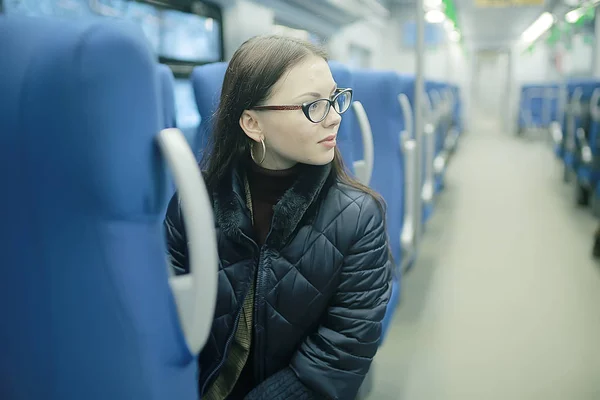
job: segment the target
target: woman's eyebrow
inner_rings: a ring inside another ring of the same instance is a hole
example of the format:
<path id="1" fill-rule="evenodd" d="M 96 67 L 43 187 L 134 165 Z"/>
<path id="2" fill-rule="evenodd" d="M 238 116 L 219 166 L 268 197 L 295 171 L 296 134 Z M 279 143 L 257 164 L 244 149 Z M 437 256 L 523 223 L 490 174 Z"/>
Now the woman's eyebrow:
<path id="1" fill-rule="evenodd" d="M 295 97 L 298 98 L 306 96 L 309 96 L 317 98 L 321 98 L 323 96 L 319 93 L 315 92 L 308 92 Z M 330 93 L 331 94 L 337 90 L 337 83 L 336 83 Z"/>

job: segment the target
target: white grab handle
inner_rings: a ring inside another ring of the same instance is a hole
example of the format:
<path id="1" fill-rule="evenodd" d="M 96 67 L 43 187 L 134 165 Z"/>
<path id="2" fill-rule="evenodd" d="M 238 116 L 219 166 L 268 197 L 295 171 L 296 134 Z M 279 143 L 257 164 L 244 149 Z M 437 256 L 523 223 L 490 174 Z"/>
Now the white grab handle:
<path id="1" fill-rule="evenodd" d="M 428 121 L 435 122 L 434 119 L 434 110 L 430 96 L 426 91 L 423 96 L 423 102 L 422 107 L 424 107 L 424 112 L 425 120 Z"/>
<path id="2" fill-rule="evenodd" d="M 404 119 L 404 131 L 406 131 L 409 137 L 413 137 L 414 133 L 413 132 L 413 119 L 412 108 L 409 100 L 407 95 L 401 92 L 398 96 L 398 100 L 400 104 L 402 111 Z"/>
<path id="3" fill-rule="evenodd" d="M 398 97 L 402 112 L 404 121 L 404 129 L 400 134 L 400 147 L 403 154 L 404 164 L 404 178 L 405 182 L 403 227 L 400 236 L 400 245 L 403 252 L 403 261 L 402 270 L 406 270 L 416 250 L 416 225 L 418 222 L 416 219 L 416 209 L 415 200 L 417 188 L 416 171 L 416 142 L 413 138 L 413 121 L 412 108 L 407 95 L 401 92 Z"/>
<path id="4" fill-rule="evenodd" d="M 580 127 L 576 131 L 577 140 L 578 138 L 581 148 L 581 153 L 582 161 L 586 164 L 590 164 L 593 159 L 593 155 L 590 147 L 587 141 L 584 128 Z"/>
<path id="5" fill-rule="evenodd" d="M 357 176 L 360 182 L 365 185 L 368 186 L 370 182 L 373 170 L 374 156 L 373 138 L 370 123 L 368 117 L 364 108 L 359 101 L 353 101 L 352 106 L 358 121 L 361 133 L 363 144 L 363 160 L 355 161 L 353 165 Z"/>
<path id="6" fill-rule="evenodd" d="M 425 155 L 425 177 L 422 189 L 422 199 L 425 204 L 429 204 L 433 201 L 434 187 L 434 173 L 433 168 L 435 145 L 435 132 L 433 124 L 427 122 L 424 127 L 424 142 L 426 154 Z"/>
<path id="7" fill-rule="evenodd" d="M 208 339 L 215 309 L 217 289 L 218 256 L 212 209 L 208 194 L 194 156 L 183 134 L 179 129 L 173 128 L 160 131 L 157 139 L 161 151 L 173 175 L 179 198 L 187 237 L 190 273 L 178 276 L 170 276 L 169 281 L 175 299 L 182 328 L 189 349 L 192 354 L 198 354 Z"/>
<path id="8" fill-rule="evenodd" d="M 405 168 L 404 167 L 405 191 L 404 198 L 405 206 L 403 222 L 403 228 L 400 237 L 400 244 L 404 254 L 403 257 L 405 263 L 410 261 L 416 250 L 416 227 L 419 222 L 417 219 L 415 202 L 417 189 L 416 163 L 417 159 L 416 154 L 416 143 L 414 139 L 407 139 L 408 135 L 401 135 L 402 144 Z M 405 264 L 403 270 L 407 268 L 408 264 Z"/>
<path id="9" fill-rule="evenodd" d="M 550 125 L 550 132 L 555 145 L 559 145 L 562 143 L 563 139 L 563 135 L 562 128 L 560 123 L 556 121 L 553 121 Z"/>

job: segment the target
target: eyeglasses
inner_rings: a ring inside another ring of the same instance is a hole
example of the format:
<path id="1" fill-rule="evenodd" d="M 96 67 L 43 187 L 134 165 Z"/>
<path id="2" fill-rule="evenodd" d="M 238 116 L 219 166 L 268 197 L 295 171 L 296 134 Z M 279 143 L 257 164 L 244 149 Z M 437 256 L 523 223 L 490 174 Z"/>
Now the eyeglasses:
<path id="1" fill-rule="evenodd" d="M 352 97 L 352 89 L 348 88 L 346 89 L 337 89 L 334 95 L 331 99 L 320 99 L 300 105 L 272 105 L 256 106 L 252 109 L 259 110 L 273 110 L 277 111 L 290 110 L 297 110 L 301 109 L 305 115 L 311 122 L 316 123 L 323 121 L 327 116 L 332 106 L 336 112 L 340 115 L 347 111 L 351 103 Z"/>

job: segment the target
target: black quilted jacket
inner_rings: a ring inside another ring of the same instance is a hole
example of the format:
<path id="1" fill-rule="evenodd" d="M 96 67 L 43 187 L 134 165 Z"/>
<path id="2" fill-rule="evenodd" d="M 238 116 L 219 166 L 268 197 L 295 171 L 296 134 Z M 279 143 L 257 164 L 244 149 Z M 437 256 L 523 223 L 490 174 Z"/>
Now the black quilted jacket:
<path id="1" fill-rule="evenodd" d="M 382 321 L 391 290 L 391 268 L 383 212 L 371 196 L 346 185 L 332 181 L 331 165 L 321 166 L 302 165 L 298 180 L 275 207 L 271 230 L 262 249 L 253 240 L 251 217 L 246 205 L 242 167 L 234 170 L 230 177 L 211 190 L 220 258 L 217 302 L 211 335 L 199 358 L 200 370 L 199 385 L 201 396 L 216 378 L 225 359 L 239 319 L 242 303 L 251 282 L 251 270 L 257 270 L 253 341 L 253 369 L 258 386 L 247 396 L 247 400 L 354 399 L 378 348 Z M 175 195 L 169 206 L 165 223 L 171 260 L 177 273 L 187 271 L 186 239 L 177 199 Z"/>

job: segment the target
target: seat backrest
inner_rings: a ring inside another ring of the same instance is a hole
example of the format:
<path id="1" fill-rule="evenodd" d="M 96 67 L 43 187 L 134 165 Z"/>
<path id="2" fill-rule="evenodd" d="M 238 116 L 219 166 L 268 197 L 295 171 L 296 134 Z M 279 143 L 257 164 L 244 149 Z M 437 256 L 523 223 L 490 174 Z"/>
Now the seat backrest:
<path id="1" fill-rule="evenodd" d="M 213 117 L 217 110 L 219 104 L 222 86 L 228 63 L 224 62 L 218 62 L 205 65 L 194 68 L 191 78 L 197 107 L 201 118 L 196 142 L 198 147 L 193 150 L 200 160 L 206 147 L 211 134 L 214 121 Z"/>
<path id="2" fill-rule="evenodd" d="M 193 150 L 198 148 L 197 140 L 199 124 L 201 119 L 197 109 L 195 97 L 191 79 L 187 78 L 179 78 L 174 80 L 174 90 L 177 128 L 182 131 L 188 143 Z"/>
<path id="3" fill-rule="evenodd" d="M 453 84 L 451 87 L 454 102 L 453 105 L 453 123 L 460 133 L 462 130 L 462 99 L 460 89 L 457 85 Z"/>
<path id="4" fill-rule="evenodd" d="M 163 64 L 158 64 L 158 70 L 160 86 L 160 100 L 162 105 L 163 117 L 163 121 L 162 128 L 173 128 L 177 127 L 175 98 L 174 89 L 174 77 L 170 68 Z"/>
<path id="5" fill-rule="evenodd" d="M 342 117 L 342 121 L 338 130 L 337 143 L 345 165 L 351 173 L 353 170 L 353 162 L 356 160 L 353 153 L 353 140 L 352 135 L 353 125 L 358 125 L 356 119 L 353 108 L 351 106 Z M 339 88 L 353 88 L 353 80 L 351 72 L 349 68 L 340 62 L 330 61 L 329 66 L 333 77 Z"/>
<path id="6" fill-rule="evenodd" d="M 400 122 L 401 130 L 407 130 L 410 138 L 415 138 L 414 121 L 414 117 L 415 101 L 414 97 L 415 93 L 415 76 L 410 74 L 399 74 L 400 84 L 400 93 L 405 95 L 410 105 L 410 110 L 406 111 L 410 113 L 411 122 L 406 121 L 405 114 L 403 110 L 401 113 L 401 117 Z"/>
<path id="7" fill-rule="evenodd" d="M 444 82 L 435 81 L 433 87 L 437 92 L 438 101 L 440 101 L 439 106 L 441 110 L 437 110 L 442 113 L 442 117 L 438 123 L 438 128 L 436 132 L 435 145 L 435 153 L 436 155 L 443 150 L 445 137 L 447 133 L 449 128 L 448 123 L 448 119 L 446 114 L 444 114 L 445 110 L 445 103 L 446 99 L 445 94 L 446 90 L 448 90 L 448 85 Z"/>
<path id="8" fill-rule="evenodd" d="M 160 125 L 162 129 L 177 127 L 177 118 L 174 87 L 174 77 L 170 68 L 163 64 L 158 64 L 157 68 L 159 80 L 160 96 L 159 100 L 161 105 L 162 113 L 162 121 Z M 171 187 L 170 194 L 175 193 L 175 183 L 171 181 L 170 183 Z M 163 210 L 163 214 L 165 216 L 168 204 L 166 204 Z"/>
<path id="9" fill-rule="evenodd" d="M 144 399 L 197 399 L 197 362 L 186 345 L 168 278 L 161 211 L 168 200 L 167 170 L 154 140 L 161 127 L 160 91 L 156 65 L 140 30 L 125 23 L 105 20 L 70 23 L 34 18 L 0 16 L 0 175 L 5 191 L 1 198 L 0 250 L 3 254 L 0 302 L 2 355 L 0 359 L 0 398 L 16 400 L 35 399 L 67 400 Z"/>
<path id="10" fill-rule="evenodd" d="M 353 73 L 355 93 L 355 99 L 362 103 L 369 118 L 373 135 L 374 161 L 372 176 L 370 186 L 382 195 L 387 204 L 387 219 L 391 250 L 397 265 L 401 264 L 400 243 L 400 234 L 402 226 L 404 195 L 403 159 L 400 144 L 400 133 L 402 129 L 402 112 L 398 97 L 402 90 L 401 78 L 397 73 L 389 71 L 361 70 L 355 70 Z"/>

